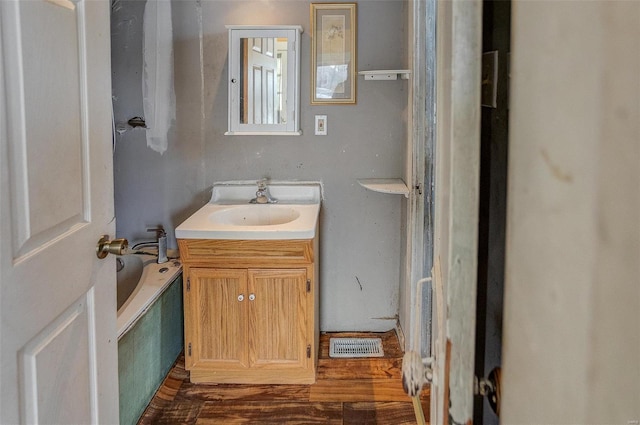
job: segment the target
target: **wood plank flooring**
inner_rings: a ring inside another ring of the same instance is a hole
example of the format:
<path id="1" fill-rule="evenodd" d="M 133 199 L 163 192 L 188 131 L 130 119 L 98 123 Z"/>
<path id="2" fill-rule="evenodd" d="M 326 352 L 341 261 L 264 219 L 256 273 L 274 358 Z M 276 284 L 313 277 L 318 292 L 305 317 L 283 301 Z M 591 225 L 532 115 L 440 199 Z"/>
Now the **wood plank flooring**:
<path id="1" fill-rule="evenodd" d="M 319 361 L 316 385 L 236 385 L 228 384 L 210 385 L 190 383 L 184 367 L 184 357 L 181 355 L 139 421 L 139 425 L 154 424 L 192 424 L 197 425 L 222 424 L 417 424 L 410 398 L 403 392 L 401 380 L 401 366 L 403 354 L 394 331 L 379 334 L 345 333 L 321 335 Z M 385 354 L 384 358 L 343 359 L 329 358 L 329 340 L 331 336 L 344 337 L 382 337 Z M 426 419 L 429 419 L 429 388 L 423 391 L 421 401 Z"/>

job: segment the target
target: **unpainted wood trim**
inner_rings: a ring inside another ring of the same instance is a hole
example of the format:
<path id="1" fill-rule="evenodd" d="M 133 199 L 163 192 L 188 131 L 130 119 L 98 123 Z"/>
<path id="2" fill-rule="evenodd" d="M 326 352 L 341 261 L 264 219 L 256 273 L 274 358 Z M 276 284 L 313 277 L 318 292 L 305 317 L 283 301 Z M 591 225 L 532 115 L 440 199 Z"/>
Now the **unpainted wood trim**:
<path id="1" fill-rule="evenodd" d="M 179 239 L 178 243 L 183 263 L 194 265 L 199 264 L 210 267 L 229 267 L 232 263 L 236 266 L 257 267 L 270 267 L 285 264 L 289 265 L 308 264 L 314 262 L 314 240 L 218 240 L 196 239 Z"/>

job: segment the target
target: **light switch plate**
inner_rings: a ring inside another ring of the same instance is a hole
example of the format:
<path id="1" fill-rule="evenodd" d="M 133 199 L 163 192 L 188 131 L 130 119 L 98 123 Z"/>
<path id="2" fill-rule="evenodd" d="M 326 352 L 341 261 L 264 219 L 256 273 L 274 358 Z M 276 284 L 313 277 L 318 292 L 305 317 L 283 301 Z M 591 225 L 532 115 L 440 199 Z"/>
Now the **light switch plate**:
<path id="1" fill-rule="evenodd" d="M 316 115 L 315 118 L 315 135 L 327 135 L 327 116 L 325 115 Z"/>

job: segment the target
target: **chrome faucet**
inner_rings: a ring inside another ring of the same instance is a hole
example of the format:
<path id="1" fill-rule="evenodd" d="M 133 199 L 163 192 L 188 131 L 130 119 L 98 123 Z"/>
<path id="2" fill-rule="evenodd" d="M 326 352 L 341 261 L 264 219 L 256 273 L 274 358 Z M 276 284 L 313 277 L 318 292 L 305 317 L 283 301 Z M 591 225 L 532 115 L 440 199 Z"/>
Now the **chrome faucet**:
<path id="1" fill-rule="evenodd" d="M 256 198 L 251 199 L 250 203 L 259 204 L 263 204 L 276 203 L 278 200 L 271 198 L 268 190 L 267 183 L 267 179 L 265 178 L 257 181 L 258 186 L 258 190 L 256 192 Z"/>
<path id="2" fill-rule="evenodd" d="M 167 254 L 167 240 L 166 231 L 160 226 L 156 228 L 147 229 L 148 232 L 156 232 L 157 236 L 158 256 L 157 264 L 161 264 L 168 261 Z"/>

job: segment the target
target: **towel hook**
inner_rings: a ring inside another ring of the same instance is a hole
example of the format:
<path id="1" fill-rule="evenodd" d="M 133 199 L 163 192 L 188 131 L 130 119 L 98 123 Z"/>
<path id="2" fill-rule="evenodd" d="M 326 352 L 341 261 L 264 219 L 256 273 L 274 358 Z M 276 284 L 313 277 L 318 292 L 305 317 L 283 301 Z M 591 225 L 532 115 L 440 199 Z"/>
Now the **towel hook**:
<path id="1" fill-rule="evenodd" d="M 130 119 L 129 118 L 128 123 L 129 125 L 134 128 L 139 127 L 147 128 L 144 118 L 140 117 L 135 117 Z"/>

